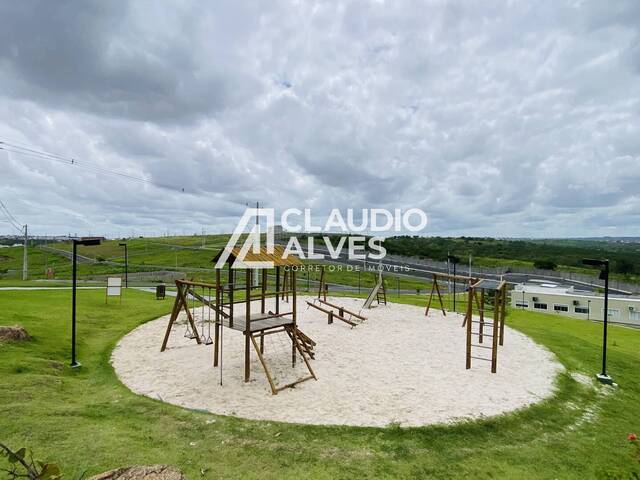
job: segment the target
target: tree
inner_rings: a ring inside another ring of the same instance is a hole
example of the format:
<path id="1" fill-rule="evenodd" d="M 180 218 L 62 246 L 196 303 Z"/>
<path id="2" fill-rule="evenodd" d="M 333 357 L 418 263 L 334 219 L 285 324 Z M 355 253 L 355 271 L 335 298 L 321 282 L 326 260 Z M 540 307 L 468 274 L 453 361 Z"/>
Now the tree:
<path id="1" fill-rule="evenodd" d="M 613 271 L 616 273 L 625 274 L 629 274 L 633 273 L 635 265 L 631 261 L 624 259 L 616 260 L 613 266 Z"/>
<path id="2" fill-rule="evenodd" d="M 534 261 L 534 267 L 538 269 L 549 270 L 554 270 L 557 268 L 557 264 L 554 261 L 550 260 L 538 260 Z"/>

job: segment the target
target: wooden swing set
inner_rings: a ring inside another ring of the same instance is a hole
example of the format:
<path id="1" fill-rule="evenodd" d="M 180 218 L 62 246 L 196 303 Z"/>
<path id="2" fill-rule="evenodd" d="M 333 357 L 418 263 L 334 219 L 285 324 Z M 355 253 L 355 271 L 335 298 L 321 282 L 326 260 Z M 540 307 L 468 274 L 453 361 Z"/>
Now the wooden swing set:
<path id="1" fill-rule="evenodd" d="M 446 315 L 445 305 L 442 297 L 439 285 L 438 280 L 445 281 L 451 281 L 468 285 L 471 285 L 479 280 L 477 278 L 455 275 L 457 276 L 441 273 L 432 273 L 432 286 L 429 295 L 425 312 L 425 316 L 428 316 L 432 303 L 435 292 L 439 301 L 440 309 L 445 317 Z"/>
<path id="2" fill-rule="evenodd" d="M 307 305 L 327 314 L 328 324 L 332 324 L 335 320 L 339 320 L 349 325 L 353 328 L 366 320 L 366 318 L 359 313 L 356 313 L 347 309 L 343 306 L 332 303 L 327 301 L 327 296 L 328 286 L 325 280 L 325 266 L 320 266 L 320 277 L 317 297 L 312 301 L 306 301 Z"/>
<path id="3" fill-rule="evenodd" d="M 273 253 L 268 253 L 264 247 L 257 253 L 250 251 L 245 254 L 243 260 L 239 259 L 240 248 L 229 249 L 225 264 L 228 268 L 228 282 L 223 284 L 220 268 L 216 268 L 214 284 L 176 280 L 178 291 L 161 350 L 165 350 L 173 326 L 183 308 L 187 315 L 187 324 L 195 333 L 194 338 L 198 344 L 202 343 L 196 328 L 196 323 L 188 306 L 188 296 L 194 298 L 214 312 L 214 367 L 220 366 L 222 384 L 222 336 L 224 328 L 243 332 L 245 340 L 244 351 L 244 382 L 250 382 L 251 347 L 253 347 L 264 371 L 273 395 L 284 389 L 293 387 L 308 380 L 317 378 L 308 360 L 314 357 L 315 342 L 302 332 L 297 325 L 296 280 L 296 271 L 301 264 L 297 257 L 289 256 L 285 259 L 283 247 L 276 246 Z M 295 365 L 299 354 L 309 374 L 284 385 L 276 385 L 265 355 L 265 336 L 284 333 L 291 342 L 291 359 L 292 369 Z M 268 278 L 267 269 L 258 269 L 250 267 L 246 262 L 271 262 L 275 271 L 275 290 L 268 293 Z M 281 311 L 281 300 L 290 294 L 292 300 L 289 311 Z M 275 311 L 266 311 L 266 300 L 269 296 L 275 298 Z M 251 300 L 260 300 L 260 312 L 252 312 Z M 245 270 L 245 284 L 238 284 L 239 271 Z M 244 291 L 244 299 L 234 300 L 234 292 Z M 197 288 L 209 290 L 209 297 L 197 293 Z M 236 313 L 234 308 L 239 304 L 244 304 L 244 312 Z M 253 275 L 261 274 L 261 281 L 253 284 Z M 224 249 L 213 259 L 214 265 L 223 253 Z M 280 283 L 283 277 L 288 279 L 286 288 Z M 252 293 L 257 289 L 259 294 Z M 210 294 L 215 291 L 215 297 Z"/>

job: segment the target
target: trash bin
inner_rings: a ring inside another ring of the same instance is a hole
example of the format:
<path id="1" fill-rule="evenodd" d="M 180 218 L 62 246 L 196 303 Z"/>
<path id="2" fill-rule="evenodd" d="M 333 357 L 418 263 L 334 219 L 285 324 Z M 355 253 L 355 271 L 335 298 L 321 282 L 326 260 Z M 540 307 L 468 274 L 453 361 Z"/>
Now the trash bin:
<path id="1" fill-rule="evenodd" d="M 157 285 L 156 290 L 156 299 L 158 300 L 165 299 L 166 287 L 164 284 L 160 284 L 162 285 Z"/>

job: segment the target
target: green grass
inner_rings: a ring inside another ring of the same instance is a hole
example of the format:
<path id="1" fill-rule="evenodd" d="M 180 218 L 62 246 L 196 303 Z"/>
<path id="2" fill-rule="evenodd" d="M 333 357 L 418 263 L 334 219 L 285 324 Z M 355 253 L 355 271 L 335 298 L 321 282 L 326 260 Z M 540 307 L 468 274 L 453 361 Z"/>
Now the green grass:
<path id="1" fill-rule="evenodd" d="M 121 304 L 104 305 L 103 291 L 82 291 L 79 295 L 79 358 L 83 365 L 80 370 L 69 369 L 69 291 L 0 292 L 0 324 L 23 324 L 35 338 L 29 343 L 0 345 L 0 440 L 16 447 L 29 446 L 39 459 L 57 462 L 70 479 L 83 472 L 90 474 L 127 464 L 169 463 L 182 468 L 189 478 L 452 478 L 614 478 L 605 475 L 619 473 L 624 479 L 639 469 L 629 455 L 626 434 L 640 430 L 640 332 L 614 326 L 610 332 L 610 370 L 621 386 L 611 394 L 581 385 L 566 373 L 558 377 L 558 392 L 552 399 L 506 416 L 451 426 L 404 429 L 392 426 L 385 428 L 321 427 L 252 421 L 186 410 L 133 394 L 119 383 L 109 363 L 110 353 L 120 337 L 136 326 L 169 311 L 172 301 L 155 301 L 152 295 L 128 290 Z M 601 325 L 550 315 L 513 311 L 507 321 L 552 350 L 569 370 L 592 375 L 599 368 Z M 424 305 L 426 297 L 406 296 L 401 300 Z"/>
<path id="2" fill-rule="evenodd" d="M 229 235 L 211 235 L 204 238 L 200 236 L 179 237 L 140 238 L 127 240 L 130 272 L 156 271 L 163 267 L 174 268 L 191 273 L 189 269 L 212 268 L 211 261 L 216 252 L 226 244 Z M 101 245 L 91 247 L 79 246 L 78 254 L 104 262 L 92 264 L 78 263 L 78 272 L 79 276 L 95 275 L 122 274 L 122 265 L 109 265 L 106 261 L 124 263 L 124 248 L 119 246 L 120 240 L 106 240 Z M 71 278 L 71 261 L 64 256 L 33 246 L 28 248 L 29 260 L 29 279 L 44 279 L 47 267 L 54 268 L 56 278 Z M 16 271 L 3 274 L 16 279 L 21 279 L 23 251 L 22 247 L 0 248 L 0 274 L 6 271 Z M 71 242 L 62 242 L 47 245 L 60 250 L 71 251 L 72 247 Z"/>
<path id="3" fill-rule="evenodd" d="M 533 267 L 535 260 L 546 260 L 556 262 L 558 270 L 568 273 L 577 273 L 595 276 L 594 271 L 584 267 L 581 262 L 585 256 L 606 257 L 612 260 L 612 279 L 636 283 L 640 282 L 640 243 L 586 240 L 510 240 L 486 238 L 392 237 L 384 242 L 389 253 L 445 260 L 448 252 L 459 255 L 465 264 L 468 255 L 473 254 L 473 262 L 476 267 Z M 220 235 L 135 238 L 127 239 L 131 272 L 149 272 L 167 269 L 175 269 L 186 273 L 188 277 L 200 278 L 211 274 L 197 270 L 211 267 L 211 257 L 226 244 L 229 235 Z M 124 249 L 118 245 L 123 240 L 108 240 L 96 247 L 79 247 L 79 254 L 106 261 L 99 264 L 79 264 L 79 276 L 121 274 L 123 268 L 119 265 L 108 265 L 107 261 L 122 263 L 124 259 Z M 71 265 L 68 259 L 51 252 L 47 253 L 37 247 L 29 247 L 29 278 L 44 278 L 47 267 L 55 268 L 56 278 L 71 278 Z M 16 280 L 21 278 L 23 247 L 0 248 L 0 276 Z M 69 251 L 72 247 L 68 241 L 48 245 L 51 247 Z M 403 278 L 408 289 L 418 288 L 411 279 Z M 357 285 L 357 278 L 346 278 L 350 285 Z"/>
<path id="4" fill-rule="evenodd" d="M 212 258 L 226 243 L 228 235 L 205 236 L 205 245 L 202 249 L 202 237 L 168 237 L 135 239 L 127 240 L 129 255 L 129 272 L 157 271 L 166 267 L 184 272 L 188 278 L 207 282 L 211 282 L 214 275 L 212 271 L 201 271 L 197 269 L 212 269 Z M 51 267 L 55 269 L 56 279 L 71 279 L 71 263 L 69 259 L 57 254 L 43 251 L 35 247 L 29 248 L 29 283 L 22 282 L 22 247 L 13 247 L 0 250 L 0 270 L 14 270 L 10 278 L 0 279 L 0 286 L 24 286 L 43 285 L 35 281 L 44 279 L 46 268 Z M 362 292 L 367 292 L 374 284 L 378 275 L 373 272 L 357 272 L 348 265 L 319 262 L 313 262 L 314 266 L 321 263 L 326 265 L 326 281 L 330 283 L 339 283 L 355 287 L 360 286 Z M 78 253 L 93 259 L 117 262 L 124 262 L 124 249 L 118 245 L 119 240 L 109 240 L 96 247 L 79 247 Z M 385 275 L 388 290 L 397 289 L 415 291 L 429 289 L 430 285 L 427 281 L 401 275 Z M 78 268 L 79 278 L 97 275 L 123 275 L 122 265 L 110 265 L 106 263 L 89 264 L 79 263 Z M 301 288 L 307 289 L 307 271 L 301 271 L 298 275 Z M 70 243 L 57 243 L 49 246 L 62 250 L 70 251 L 71 247 Z M 320 272 L 315 269 L 309 272 L 310 281 L 319 280 Z M 136 280 L 133 276 L 130 280 L 132 286 Z M 222 275 L 226 280 L 226 271 Z M 312 289 L 317 287 L 311 283 Z"/>

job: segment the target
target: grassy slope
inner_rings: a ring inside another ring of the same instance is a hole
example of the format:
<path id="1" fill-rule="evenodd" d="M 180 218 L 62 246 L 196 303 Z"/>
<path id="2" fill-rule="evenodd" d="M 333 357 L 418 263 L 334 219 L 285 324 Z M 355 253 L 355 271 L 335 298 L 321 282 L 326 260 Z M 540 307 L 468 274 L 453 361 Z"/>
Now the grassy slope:
<path id="1" fill-rule="evenodd" d="M 169 237 L 133 239 L 128 240 L 129 272 L 158 270 L 154 266 L 178 267 L 181 271 L 185 271 L 188 277 L 210 282 L 213 276 L 212 272 L 202 272 L 189 269 L 212 268 L 211 259 L 226 243 L 229 235 L 218 235 L 205 237 L 205 248 L 201 250 L 203 237 Z M 56 278 L 71 278 L 71 263 L 68 259 L 53 253 L 47 253 L 35 248 L 30 248 L 29 265 L 30 279 L 42 279 L 47 266 L 55 268 Z M 356 286 L 360 283 L 363 291 L 372 287 L 376 279 L 376 274 L 364 271 L 359 278 L 357 272 L 347 269 L 347 265 L 336 265 L 332 264 L 327 267 L 326 282 Z M 79 247 L 78 253 L 91 258 L 120 262 L 124 262 L 124 249 L 118 245 L 121 241 L 111 240 L 94 247 Z M 0 251 L 0 269 L 20 270 L 13 278 L 21 278 L 22 258 L 22 247 L 5 248 Z M 122 275 L 122 267 L 117 265 L 99 264 L 78 264 L 79 276 L 89 275 L 108 274 Z M 427 282 L 400 276 L 399 286 L 396 280 L 389 275 L 388 288 L 407 290 L 425 289 L 431 287 Z M 71 247 L 70 243 L 57 243 L 50 246 L 58 249 L 70 251 Z M 26 285 L 20 281 L 12 279 L 0 281 L 0 285 Z M 306 288 L 307 272 L 300 272 L 299 277 L 302 287 Z M 315 270 L 310 273 L 310 280 L 319 279 L 319 272 Z M 341 269 L 334 272 L 333 268 Z"/>
<path id="2" fill-rule="evenodd" d="M 300 426 L 229 418 L 185 410 L 132 394 L 118 382 L 107 360 L 118 338 L 137 325 L 170 310 L 170 301 L 157 302 L 149 295 L 128 290 L 121 305 L 104 305 L 103 292 L 81 291 L 79 298 L 80 371 L 67 368 L 69 335 L 69 292 L 0 292 L 0 324 L 23 323 L 34 336 L 33 343 L 0 345 L 0 438 L 15 446 L 31 445 L 38 458 L 57 461 L 69 477 L 85 470 L 93 473 L 124 464 L 147 463 L 171 463 L 183 468 L 190 478 L 198 478 L 204 469 L 206 478 L 286 478 L 405 477 L 462 478 L 593 478 L 605 471 L 630 472 L 631 466 L 625 439 L 627 432 L 639 430 L 640 340 L 639 332 L 615 327 L 611 330 L 611 371 L 622 386 L 614 395 L 601 395 L 564 375 L 559 378 L 559 391 L 555 398 L 523 411 L 495 419 L 449 427 L 401 429 L 392 426 L 384 429 Z M 552 349 L 569 368 L 591 374 L 598 369 L 601 326 L 577 320 L 515 311 L 508 322 Z"/>
<path id="3" fill-rule="evenodd" d="M 205 236 L 205 249 L 199 250 L 202 245 L 202 237 L 169 237 L 132 239 L 127 240 L 130 266 L 130 272 L 156 270 L 151 265 L 174 267 L 177 265 L 182 271 L 191 268 L 211 268 L 211 257 L 226 243 L 228 235 Z M 66 258 L 51 252 L 46 252 L 36 247 L 29 247 L 29 278 L 44 278 L 46 267 L 54 267 L 57 278 L 71 278 L 71 262 Z M 96 247 L 78 247 L 78 253 L 86 257 L 124 263 L 124 248 L 119 246 L 120 240 L 109 240 Z M 23 251 L 22 247 L 0 248 L 0 270 L 8 269 L 21 271 Z M 78 267 L 79 275 L 122 273 L 122 267 L 118 265 L 80 263 Z M 53 248 L 70 251 L 72 247 L 69 241 L 47 245 Z"/>
<path id="4" fill-rule="evenodd" d="M 390 253 L 424 256 L 441 260 L 446 258 L 447 252 L 458 254 L 465 260 L 471 252 L 476 266 L 495 267 L 521 266 L 532 267 L 535 260 L 552 260 L 559 264 L 558 270 L 595 275 L 593 271 L 582 266 L 581 259 L 586 256 L 609 257 L 613 263 L 612 278 L 634 282 L 640 278 L 640 244 L 599 241 L 551 240 L 507 240 L 484 238 L 397 237 L 388 239 L 385 244 Z M 202 236 L 139 238 L 128 239 L 130 271 L 155 271 L 164 267 L 186 271 L 189 276 L 198 278 L 207 274 L 194 269 L 211 267 L 210 258 L 227 243 L 229 235 L 209 235 L 204 237 L 204 249 Z M 53 253 L 46 253 L 32 246 L 29 255 L 29 278 L 42 278 L 47 267 L 54 267 L 57 278 L 70 278 L 71 268 L 69 260 Z M 92 258 L 120 262 L 124 262 L 124 249 L 119 246 L 120 240 L 110 240 L 93 247 L 79 247 L 79 253 Z M 22 265 L 22 247 L 0 248 L 0 274 L 7 269 L 18 271 L 11 274 L 13 278 L 19 278 Z M 79 264 L 79 275 L 121 274 L 121 265 L 92 264 Z M 624 274 L 615 273 L 617 264 L 622 259 L 634 265 L 636 273 Z M 65 242 L 48 245 L 57 249 L 70 250 L 72 244 Z M 408 281 L 405 289 L 421 288 Z"/>
<path id="5" fill-rule="evenodd" d="M 634 282 L 640 278 L 640 243 L 599 240 L 546 239 L 538 240 L 481 238 L 469 237 L 411 237 L 405 236 L 386 239 L 385 245 L 389 253 L 421 256 L 445 261 L 448 251 L 465 259 L 472 253 L 475 266 L 496 267 L 519 266 L 532 267 L 535 260 L 547 260 L 555 262 L 558 266 L 557 270 L 593 275 L 593 270 L 584 267 L 581 260 L 586 257 L 609 258 L 612 263 L 612 278 Z M 618 270 L 619 262 L 631 263 L 632 271 L 625 274 Z"/>

